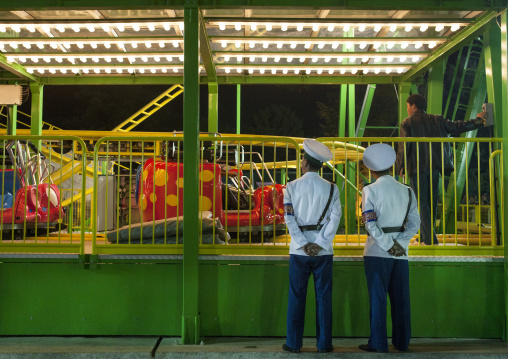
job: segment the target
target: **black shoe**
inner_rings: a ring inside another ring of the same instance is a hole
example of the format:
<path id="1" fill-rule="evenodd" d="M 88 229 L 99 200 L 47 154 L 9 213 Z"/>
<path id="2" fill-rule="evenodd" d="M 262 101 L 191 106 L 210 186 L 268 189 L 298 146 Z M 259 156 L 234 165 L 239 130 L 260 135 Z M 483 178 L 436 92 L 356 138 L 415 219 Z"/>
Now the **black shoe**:
<path id="1" fill-rule="evenodd" d="M 291 348 L 285 344 L 283 344 L 282 347 L 283 350 L 288 352 L 295 353 L 300 353 L 300 349 L 295 349 Z"/>
<path id="2" fill-rule="evenodd" d="M 328 353 L 333 351 L 334 349 L 334 347 L 332 346 L 328 347 L 330 348 L 324 349 L 318 349 L 318 352 L 321 353 Z"/>
<path id="3" fill-rule="evenodd" d="M 378 352 L 378 350 L 372 347 L 368 344 L 361 344 L 360 346 L 359 344 L 359 349 L 369 352 Z"/>

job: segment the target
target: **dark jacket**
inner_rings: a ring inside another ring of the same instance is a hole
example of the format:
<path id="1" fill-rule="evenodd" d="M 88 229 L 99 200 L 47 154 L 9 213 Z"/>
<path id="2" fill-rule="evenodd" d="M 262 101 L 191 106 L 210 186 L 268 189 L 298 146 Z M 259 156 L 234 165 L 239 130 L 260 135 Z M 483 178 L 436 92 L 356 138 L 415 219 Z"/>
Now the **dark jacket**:
<path id="1" fill-rule="evenodd" d="M 478 118 L 467 121 L 452 121 L 445 119 L 440 115 L 435 115 L 427 114 L 420 110 L 416 110 L 411 117 L 406 118 L 401 124 L 400 129 L 400 137 L 408 137 L 429 138 L 442 137 L 457 136 L 461 133 L 476 129 L 482 125 L 482 119 Z M 453 163 L 453 151 L 450 143 L 443 142 L 425 143 L 419 142 L 418 161 L 417 160 L 417 143 L 411 142 L 400 142 L 398 147 L 396 163 L 395 162 L 396 173 L 399 174 L 401 169 L 404 169 L 404 143 L 406 147 L 407 169 L 408 175 L 417 174 L 417 162 L 419 162 L 420 171 L 429 170 L 430 155 L 429 150 L 431 146 L 432 164 L 432 168 L 441 172 L 442 168 L 441 157 L 444 161 L 444 169 L 445 175 L 449 175 L 454 170 Z M 441 149 L 443 149 L 443 156 L 441 156 Z"/>

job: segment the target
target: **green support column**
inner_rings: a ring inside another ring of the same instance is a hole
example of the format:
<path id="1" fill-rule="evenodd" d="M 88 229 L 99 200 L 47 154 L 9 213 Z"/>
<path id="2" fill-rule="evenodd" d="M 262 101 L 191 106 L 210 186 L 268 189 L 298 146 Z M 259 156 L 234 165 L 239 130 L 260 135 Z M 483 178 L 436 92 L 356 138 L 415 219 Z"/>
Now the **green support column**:
<path id="1" fill-rule="evenodd" d="M 239 84 L 237 84 L 237 118 L 236 133 L 239 134 L 242 132 L 240 130 L 241 126 L 241 85 Z"/>
<path id="2" fill-rule="evenodd" d="M 208 84 L 208 92 L 209 96 L 208 101 L 208 132 L 212 132 L 215 133 L 219 132 L 218 129 L 218 82 L 212 82 Z"/>
<path id="3" fill-rule="evenodd" d="M 199 72 L 199 34 L 200 14 L 197 5 L 185 5 L 184 12 L 184 120 L 183 126 L 184 132 L 184 233 L 185 240 L 183 247 L 183 297 L 182 320 L 182 344 L 199 344 L 200 336 L 199 297 L 198 257 L 199 237 L 199 191 L 198 181 L 199 175 L 199 88 L 200 81 Z"/>
<path id="4" fill-rule="evenodd" d="M 15 136 L 16 135 L 17 125 L 17 105 L 13 105 L 8 108 L 8 117 L 9 115 L 8 121 L 7 134 Z"/>
<path id="5" fill-rule="evenodd" d="M 356 190 L 346 182 L 345 187 L 347 189 L 346 194 L 347 198 L 345 198 L 344 206 L 346 206 L 346 211 L 344 214 L 345 223 L 347 223 L 347 229 L 346 233 L 357 233 L 356 218 Z M 355 137 L 356 115 L 355 107 L 356 93 L 354 84 L 348 84 L 348 137 Z M 346 176 L 347 180 L 351 183 L 356 183 L 357 160 L 354 158 L 347 161 L 346 166 L 347 171 Z"/>
<path id="6" fill-rule="evenodd" d="M 342 84 L 340 87 L 340 97 L 338 127 L 338 137 L 346 137 L 346 121 L 347 99 L 347 93 L 348 85 Z M 344 192 L 346 182 L 340 177 L 336 177 L 336 183 L 339 189 L 340 194 L 341 208 L 343 214 L 340 220 L 339 228 L 342 228 L 345 222 L 345 190 Z M 337 170 L 341 173 L 344 173 L 344 165 L 341 164 L 336 166 Z"/>
<path id="7" fill-rule="evenodd" d="M 408 116 L 407 109 L 407 98 L 409 97 L 411 88 L 411 83 L 409 82 L 403 82 L 399 84 L 399 112 L 398 110 L 399 116 L 399 124 Z"/>
<path id="8" fill-rule="evenodd" d="M 502 111 L 500 116 L 496 117 L 496 127 L 502 123 L 506 123 L 508 120 L 508 40 L 507 36 L 508 28 L 507 10 L 504 10 L 501 14 L 501 47 L 502 79 L 502 83 L 501 87 L 502 91 L 502 96 L 501 100 L 502 104 Z M 508 323 L 506 319 L 508 316 L 508 292 L 508 247 L 506 238 L 503 238 L 505 244 L 504 249 L 504 257 L 505 265 L 504 280 L 505 294 L 504 298 L 505 304 L 505 317 L 503 335 L 503 341 L 507 340 Z M 508 126 L 501 127 L 503 141 L 502 145 L 503 155 L 503 166 L 506 170 L 508 167 Z M 508 216 L 504 215 L 500 224 L 505 233 L 508 226 Z M 508 188 L 508 171 L 504 171 L 502 179 L 503 181 L 504 188 Z M 505 195 L 503 199 L 504 203 L 504 208 L 508 208 L 508 196 Z"/>
<path id="9" fill-rule="evenodd" d="M 30 83 L 30 88 L 32 97 L 31 110 L 31 135 L 42 135 L 42 126 L 43 104 L 43 85 L 36 83 Z"/>
<path id="10" fill-rule="evenodd" d="M 360 115 L 360 120 L 357 127 L 355 137 L 363 137 L 365 130 L 373 98 L 376 88 L 376 84 L 368 84 L 365 96 L 364 101 Z"/>
<path id="11" fill-rule="evenodd" d="M 434 65 L 429 71 L 428 83 L 427 106 L 427 113 L 437 114 L 441 114 L 443 110 L 443 91 L 444 69 L 445 61 L 441 61 Z"/>
<path id="12" fill-rule="evenodd" d="M 501 30 L 498 25 L 496 19 L 494 19 L 491 24 L 491 25 L 484 35 L 484 49 L 485 67 L 487 83 L 487 89 L 488 101 L 494 105 L 494 117 L 497 118 L 502 114 L 502 100 L 496 100 L 502 98 L 501 87 L 503 82 L 499 81 L 502 77 L 501 50 L 499 44 L 501 40 Z M 500 136 L 498 134 L 502 133 L 502 128 L 503 124 L 500 123 L 493 127 L 494 134 L 495 138 Z"/>

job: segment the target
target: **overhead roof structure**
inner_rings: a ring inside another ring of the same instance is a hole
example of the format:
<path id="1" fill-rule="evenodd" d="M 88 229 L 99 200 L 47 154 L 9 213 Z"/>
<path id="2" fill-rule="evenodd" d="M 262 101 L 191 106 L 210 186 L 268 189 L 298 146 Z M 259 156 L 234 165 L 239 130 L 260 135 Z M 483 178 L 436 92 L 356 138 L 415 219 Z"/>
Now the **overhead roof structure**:
<path id="1" fill-rule="evenodd" d="M 481 32 L 482 28 L 506 8 L 506 0 L 420 1 L 413 4 L 405 1 L 349 1 L 345 3 L 334 1 L 171 1 L 97 1 L 44 1 L 0 2 L 0 65 L 3 69 L 0 79 L 6 82 L 35 82 L 43 84 L 118 83 L 182 83 L 184 63 L 184 5 L 199 5 L 201 17 L 200 44 L 200 82 L 241 83 L 398 83 L 415 77 L 427 69 L 433 61 L 449 54 Z"/>

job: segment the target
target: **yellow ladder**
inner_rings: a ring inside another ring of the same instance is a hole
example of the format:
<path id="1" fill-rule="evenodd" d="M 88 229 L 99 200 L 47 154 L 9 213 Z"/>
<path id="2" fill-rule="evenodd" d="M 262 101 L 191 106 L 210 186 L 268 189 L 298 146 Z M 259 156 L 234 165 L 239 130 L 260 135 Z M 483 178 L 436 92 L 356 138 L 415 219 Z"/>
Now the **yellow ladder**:
<path id="1" fill-rule="evenodd" d="M 134 114 L 112 130 L 114 132 L 127 132 L 131 130 L 142 122 L 169 102 L 171 101 L 184 91 L 183 86 L 178 84 L 173 86 L 160 95 L 148 104 Z"/>

